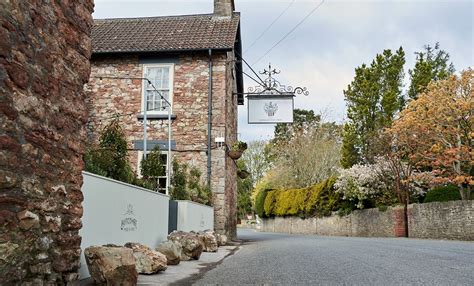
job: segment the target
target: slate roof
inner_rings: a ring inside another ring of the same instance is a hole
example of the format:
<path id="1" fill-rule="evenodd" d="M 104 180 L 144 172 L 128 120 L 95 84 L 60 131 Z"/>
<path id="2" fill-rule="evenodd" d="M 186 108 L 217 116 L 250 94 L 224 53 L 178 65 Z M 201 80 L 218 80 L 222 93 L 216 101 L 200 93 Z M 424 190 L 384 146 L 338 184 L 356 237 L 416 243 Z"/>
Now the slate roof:
<path id="1" fill-rule="evenodd" d="M 216 49 L 233 49 L 237 36 L 240 18 L 240 13 L 234 13 L 234 17 L 216 17 L 211 14 L 136 18 L 102 19 L 94 21 L 94 25 L 92 29 L 92 43 L 93 53 L 117 53 L 140 52 L 174 51 L 193 50 Z"/>

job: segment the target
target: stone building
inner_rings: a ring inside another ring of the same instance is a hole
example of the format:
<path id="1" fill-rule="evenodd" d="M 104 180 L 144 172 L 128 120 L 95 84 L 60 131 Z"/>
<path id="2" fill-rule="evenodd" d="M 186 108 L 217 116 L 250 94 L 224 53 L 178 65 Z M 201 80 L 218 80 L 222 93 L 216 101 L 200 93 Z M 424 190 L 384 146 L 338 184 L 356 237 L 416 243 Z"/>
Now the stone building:
<path id="1" fill-rule="evenodd" d="M 83 196 L 81 191 L 83 162 L 86 139 L 87 112 L 83 87 L 90 74 L 91 32 L 93 0 L 61 1 L 23 1 L 0 1 L 0 285 L 64 285 L 78 279 L 81 239 L 79 232 L 83 210 L 81 204 Z"/>
<path id="2" fill-rule="evenodd" d="M 210 182 L 215 207 L 215 230 L 233 237 L 236 230 L 236 196 L 237 190 L 236 165 L 226 154 L 226 147 L 237 141 L 237 105 L 243 103 L 243 97 L 236 94 L 243 91 L 242 64 L 235 57 L 241 53 L 240 14 L 234 11 L 234 3 L 230 0 L 215 0 L 213 14 L 140 18 L 111 19 L 95 20 L 92 32 L 92 69 L 90 81 L 86 88 L 89 94 L 89 128 L 93 137 L 97 138 L 98 131 L 117 114 L 127 136 L 131 164 L 136 171 L 143 156 L 144 134 L 143 125 L 144 109 L 147 108 L 147 151 L 159 145 L 164 156 L 168 156 L 168 107 L 151 85 L 141 77 L 150 79 L 155 87 L 171 102 L 172 124 L 172 158 L 196 167 L 202 172 L 203 180 Z M 164 176 L 159 182 L 165 189 L 170 180 Z M 217 137 L 224 138 L 224 144 L 215 142 Z"/>

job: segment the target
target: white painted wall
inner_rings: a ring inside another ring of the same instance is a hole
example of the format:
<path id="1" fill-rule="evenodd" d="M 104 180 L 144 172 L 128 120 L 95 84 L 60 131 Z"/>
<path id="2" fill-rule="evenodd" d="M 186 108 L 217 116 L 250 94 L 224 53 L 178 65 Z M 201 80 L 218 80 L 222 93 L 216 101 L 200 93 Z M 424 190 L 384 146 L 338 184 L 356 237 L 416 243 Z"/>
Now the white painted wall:
<path id="1" fill-rule="evenodd" d="M 214 211 L 213 207 L 208 206 L 200 204 L 190 201 L 178 200 L 177 221 L 177 230 L 188 231 L 198 231 L 210 229 L 214 229 Z"/>
<path id="2" fill-rule="evenodd" d="M 138 242 L 153 248 L 167 239 L 168 229 L 169 201 L 168 196 L 128 184 L 89 173 L 83 172 L 84 182 L 82 188 L 84 199 L 83 203 L 84 213 L 82 219 L 83 226 L 80 232 L 82 239 L 81 247 L 82 251 L 81 258 L 80 279 L 86 278 L 90 276 L 88 272 L 83 250 L 89 246 L 106 244 L 110 243 L 122 245 L 128 242 Z"/>

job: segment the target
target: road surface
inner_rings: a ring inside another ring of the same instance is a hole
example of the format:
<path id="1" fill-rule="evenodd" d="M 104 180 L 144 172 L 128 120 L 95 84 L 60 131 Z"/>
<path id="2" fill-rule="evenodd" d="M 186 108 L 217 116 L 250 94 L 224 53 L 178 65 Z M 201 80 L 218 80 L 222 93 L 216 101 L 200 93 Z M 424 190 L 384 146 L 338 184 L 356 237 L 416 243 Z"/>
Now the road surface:
<path id="1" fill-rule="evenodd" d="M 469 285 L 474 285 L 474 242 L 465 242 L 396 238 L 371 238 L 333 237 L 268 233 L 261 233 L 250 230 L 239 230 L 239 238 L 245 241 L 238 251 L 213 269 L 208 271 L 188 282 L 199 284 L 240 285 L 244 284 L 311 285 Z"/>

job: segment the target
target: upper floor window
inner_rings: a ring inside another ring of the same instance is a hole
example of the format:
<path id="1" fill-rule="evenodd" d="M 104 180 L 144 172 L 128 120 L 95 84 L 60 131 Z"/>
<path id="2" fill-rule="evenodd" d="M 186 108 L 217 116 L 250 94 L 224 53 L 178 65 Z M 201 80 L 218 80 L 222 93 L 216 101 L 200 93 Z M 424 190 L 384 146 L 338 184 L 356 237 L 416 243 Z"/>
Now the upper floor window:
<path id="1" fill-rule="evenodd" d="M 171 64 L 154 64 L 152 65 L 144 65 L 143 71 L 144 77 L 150 80 L 156 89 L 156 91 L 148 81 L 144 81 L 143 95 L 142 100 L 142 112 L 146 107 L 147 113 L 162 114 L 168 114 L 168 103 L 160 97 L 159 93 L 172 104 L 173 94 L 173 84 L 174 66 Z"/>

